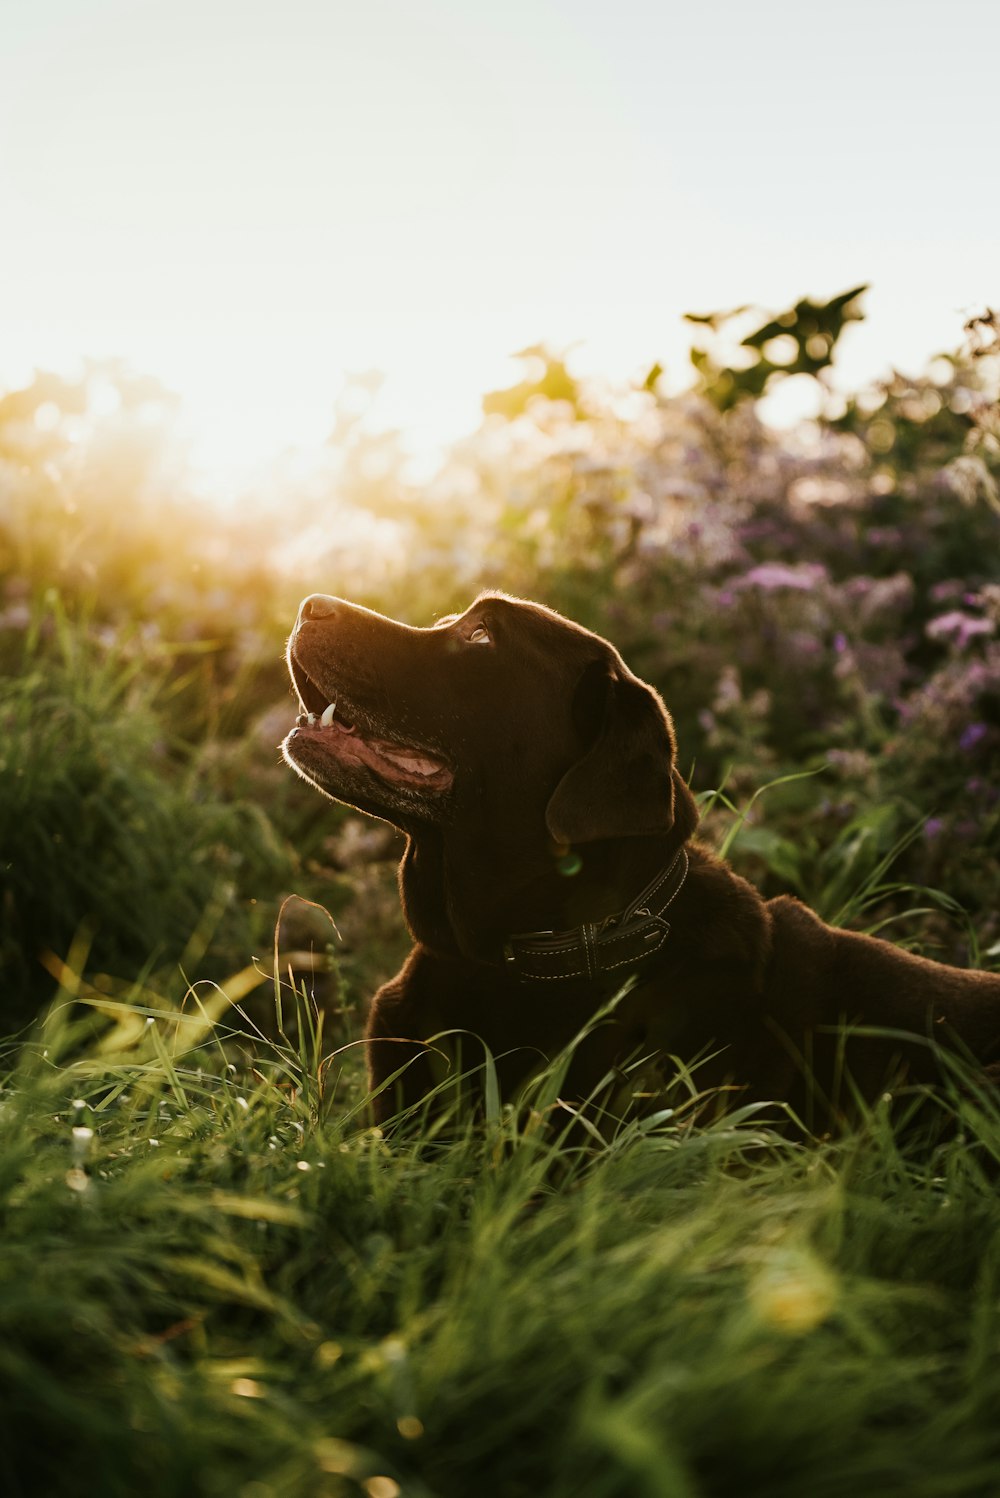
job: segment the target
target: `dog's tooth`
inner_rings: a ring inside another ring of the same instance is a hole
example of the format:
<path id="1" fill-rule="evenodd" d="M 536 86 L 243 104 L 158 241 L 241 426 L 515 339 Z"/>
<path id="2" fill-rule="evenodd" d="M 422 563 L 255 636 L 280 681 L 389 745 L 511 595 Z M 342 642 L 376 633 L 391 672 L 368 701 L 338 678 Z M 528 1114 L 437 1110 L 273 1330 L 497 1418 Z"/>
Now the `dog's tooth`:
<path id="1" fill-rule="evenodd" d="M 335 713 L 337 703 L 333 702 L 328 705 L 324 710 L 321 716 L 320 721 L 322 727 L 327 728 L 331 726 Z"/>

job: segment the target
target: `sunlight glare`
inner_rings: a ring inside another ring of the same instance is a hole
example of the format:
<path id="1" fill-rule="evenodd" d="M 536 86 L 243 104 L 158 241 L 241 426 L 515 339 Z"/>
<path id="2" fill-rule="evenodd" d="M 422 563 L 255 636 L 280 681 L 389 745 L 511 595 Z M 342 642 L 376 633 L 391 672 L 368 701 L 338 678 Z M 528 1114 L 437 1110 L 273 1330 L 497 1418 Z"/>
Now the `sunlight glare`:
<path id="1" fill-rule="evenodd" d="M 316 451 L 330 440 L 337 411 L 356 401 L 356 382 L 360 366 L 337 368 L 323 349 L 300 349 L 294 361 L 287 360 L 280 345 L 258 349 L 259 363 L 249 367 L 238 351 L 219 350 L 209 365 L 196 369 L 180 361 L 165 380 L 182 398 L 181 418 L 192 465 L 209 493 L 221 499 L 236 495 L 243 484 L 284 455 L 296 450 Z M 390 374 L 380 377 L 370 399 L 352 413 L 371 431 L 402 431 L 406 448 L 420 472 L 432 472 L 447 445 L 475 428 L 481 419 L 480 392 L 511 379 L 512 361 L 491 359 L 480 350 L 463 350 L 462 365 L 467 374 L 456 377 L 456 358 L 450 350 L 425 348 L 419 339 L 411 350 L 399 349 Z"/>

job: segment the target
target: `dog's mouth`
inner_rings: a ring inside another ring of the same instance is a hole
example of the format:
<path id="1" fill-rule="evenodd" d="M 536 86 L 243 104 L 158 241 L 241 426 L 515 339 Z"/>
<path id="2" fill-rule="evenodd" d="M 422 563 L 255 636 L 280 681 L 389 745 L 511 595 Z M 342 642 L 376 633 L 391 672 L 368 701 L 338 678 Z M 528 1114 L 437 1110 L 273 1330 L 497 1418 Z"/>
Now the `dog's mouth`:
<path id="1" fill-rule="evenodd" d="M 424 747 L 395 736 L 363 710 L 352 705 L 339 690 L 331 694 L 318 685 L 290 649 L 289 666 L 301 709 L 294 728 L 285 741 L 285 753 L 307 777 L 336 787 L 340 771 L 366 770 L 394 786 L 437 794 L 449 790 L 455 776 L 443 758 Z"/>

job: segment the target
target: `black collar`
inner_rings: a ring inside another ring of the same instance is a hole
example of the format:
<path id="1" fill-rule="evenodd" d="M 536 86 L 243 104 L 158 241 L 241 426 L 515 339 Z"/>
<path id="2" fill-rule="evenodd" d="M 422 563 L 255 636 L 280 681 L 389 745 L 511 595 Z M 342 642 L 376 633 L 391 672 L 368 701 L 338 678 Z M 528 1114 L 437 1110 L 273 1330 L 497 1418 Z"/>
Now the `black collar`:
<path id="1" fill-rule="evenodd" d="M 671 930 L 663 915 L 680 891 L 688 874 L 689 860 L 683 845 L 666 868 L 660 871 L 625 910 L 575 928 L 559 931 L 539 931 L 512 935 L 503 946 L 504 965 L 524 981 L 547 981 L 599 978 L 632 967 L 659 951 Z"/>

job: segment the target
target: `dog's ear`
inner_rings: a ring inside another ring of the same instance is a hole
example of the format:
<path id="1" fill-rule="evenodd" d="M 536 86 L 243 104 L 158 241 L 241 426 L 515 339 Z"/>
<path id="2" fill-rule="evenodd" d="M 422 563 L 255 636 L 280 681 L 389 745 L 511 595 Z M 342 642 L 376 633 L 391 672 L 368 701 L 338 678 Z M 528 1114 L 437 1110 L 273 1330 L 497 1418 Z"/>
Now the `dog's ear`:
<path id="1" fill-rule="evenodd" d="M 614 837 L 665 833 L 676 827 L 681 842 L 693 833 L 699 816 L 693 797 L 674 765 L 675 745 L 672 723 L 658 695 L 617 661 L 606 659 L 588 665 L 576 688 L 573 705 L 574 721 L 591 746 L 566 772 L 549 800 L 545 820 L 554 842 L 567 845 Z"/>

